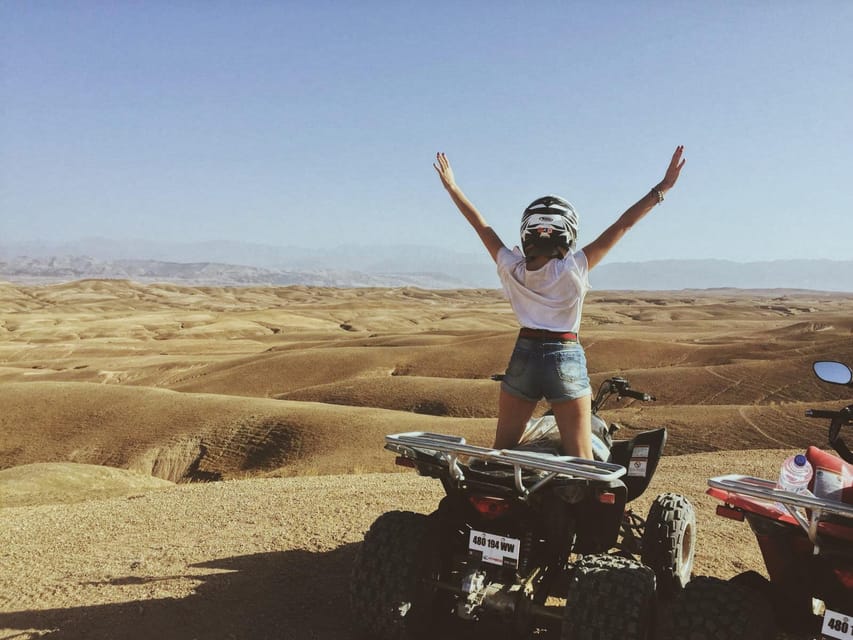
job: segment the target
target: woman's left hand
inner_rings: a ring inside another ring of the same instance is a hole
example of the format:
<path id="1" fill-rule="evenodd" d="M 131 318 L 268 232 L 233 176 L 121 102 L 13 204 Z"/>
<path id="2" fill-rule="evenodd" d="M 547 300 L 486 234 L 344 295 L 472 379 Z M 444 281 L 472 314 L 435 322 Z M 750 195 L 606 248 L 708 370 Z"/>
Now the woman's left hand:
<path id="1" fill-rule="evenodd" d="M 682 158 L 683 150 L 684 149 L 683 145 L 679 145 L 673 154 L 670 164 L 662 181 L 657 185 L 657 189 L 663 191 L 667 191 L 673 187 L 678 179 L 682 168 L 687 160 Z"/>
<path id="2" fill-rule="evenodd" d="M 449 162 L 445 154 L 441 152 L 436 154 L 436 161 L 433 165 L 438 173 L 443 184 L 447 190 L 456 186 L 454 174 Z"/>

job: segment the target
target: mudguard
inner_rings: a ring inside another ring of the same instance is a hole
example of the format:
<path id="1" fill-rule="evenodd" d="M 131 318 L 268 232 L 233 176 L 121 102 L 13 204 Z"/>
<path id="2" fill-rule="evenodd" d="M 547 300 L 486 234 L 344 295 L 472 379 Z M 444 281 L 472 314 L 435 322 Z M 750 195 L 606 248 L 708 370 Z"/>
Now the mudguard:
<path id="1" fill-rule="evenodd" d="M 660 459 L 666 442 L 667 434 L 665 427 L 640 433 L 632 439 L 614 442 L 611 451 L 610 462 L 624 467 L 627 471 L 626 475 L 621 478 L 627 489 L 627 502 L 632 501 L 644 492 L 655 472 Z"/>

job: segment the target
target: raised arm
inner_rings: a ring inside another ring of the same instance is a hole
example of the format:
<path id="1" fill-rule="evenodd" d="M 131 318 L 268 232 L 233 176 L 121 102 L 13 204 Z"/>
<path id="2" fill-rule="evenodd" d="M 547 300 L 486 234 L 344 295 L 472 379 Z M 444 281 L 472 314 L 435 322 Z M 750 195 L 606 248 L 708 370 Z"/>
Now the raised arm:
<path id="1" fill-rule="evenodd" d="M 595 240 L 583 248 L 590 269 L 597 265 L 625 234 L 633 226 L 641 219 L 656 205 L 663 201 L 663 197 L 675 184 L 686 160 L 682 158 L 683 146 L 681 145 L 676 148 L 664 178 L 647 194 L 623 213 L 617 221 L 609 227 Z"/>
<path id="2" fill-rule="evenodd" d="M 500 248 L 505 246 L 492 227 L 488 225 L 484 218 L 467 198 L 456 183 L 452 169 L 444 153 L 437 153 L 436 161 L 433 165 L 438 173 L 444 187 L 460 211 L 477 233 L 493 260 L 497 261 L 497 255 Z"/>

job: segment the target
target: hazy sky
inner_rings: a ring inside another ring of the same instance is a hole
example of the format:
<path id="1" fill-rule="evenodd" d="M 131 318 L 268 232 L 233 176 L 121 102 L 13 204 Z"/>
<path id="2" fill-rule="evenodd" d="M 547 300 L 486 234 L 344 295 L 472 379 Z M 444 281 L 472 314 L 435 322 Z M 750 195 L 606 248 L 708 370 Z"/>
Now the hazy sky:
<path id="1" fill-rule="evenodd" d="M 481 251 L 478 240 L 446 196 L 431 165 L 436 150 L 447 152 L 463 189 L 509 245 L 516 243 L 521 210 L 537 196 L 555 192 L 573 201 L 581 216 L 581 244 L 587 243 L 661 178 L 674 147 L 684 143 L 687 163 L 677 188 L 614 250 L 608 261 L 718 257 L 742 261 L 796 257 L 850 259 L 853 221 L 853 1 L 609 2 L 436 1 L 236 2 L 194 1 L 98 2 L 2 0 L 0 8 L 0 241 L 53 240 L 91 236 L 187 241 L 225 239 L 298 246 L 438 244 L 462 251 Z"/>

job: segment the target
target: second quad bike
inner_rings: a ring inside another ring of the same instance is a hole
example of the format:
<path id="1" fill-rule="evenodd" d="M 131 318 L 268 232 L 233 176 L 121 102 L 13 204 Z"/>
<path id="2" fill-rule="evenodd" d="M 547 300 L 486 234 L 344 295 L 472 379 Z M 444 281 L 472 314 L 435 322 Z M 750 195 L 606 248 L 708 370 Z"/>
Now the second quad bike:
<path id="1" fill-rule="evenodd" d="M 552 415 L 529 421 L 520 446 L 508 451 L 470 445 L 462 437 L 420 432 L 387 435 L 385 448 L 397 454 L 397 463 L 441 481 L 446 495 L 431 515 L 398 510 L 381 515 L 368 530 L 353 565 L 350 596 L 354 625 L 361 636 L 383 640 L 432 637 L 469 637 L 485 631 L 490 638 L 525 638 L 541 631 L 566 640 L 638 640 L 652 637 L 657 596 L 672 596 L 690 580 L 695 546 L 695 513 L 689 501 L 678 493 L 657 495 L 645 520 L 626 506 L 647 488 L 658 465 L 667 435 L 664 428 L 643 432 L 628 440 L 612 441 L 617 425 L 608 426 L 597 413 L 610 396 L 648 401 L 654 397 L 632 389 L 627 379 L 615 377 L 604 380 L 592 403 L 596 461 L 564 456 L 556 448 L 560 439 Z"/>
<path id="2" fill-rule="evenodd" d="M 805 416 L 829 420 L 829 443 L 838 455 L 810 445 L 805 454 L 814 469 L 808 492 L 798 493 L 777 488 L 775 481 L 742 475 L 726 475 L 709 479 L 708 493 L 723 502 L 717 508 L 717 515 L 748 523 L 758 542 L 769 580 L 756 572 L 745 572 L 728 581 L 703 576 L 693 580 L 674 603 L 664 625 L 664 638 L 727 638 L 731 640 L 770 638 L 776 627 L 792 632 L 802 631 L 836 640 L 853 640 L 853 455 L 842 437 L 842 429 L 853 424 L 853 405 L 839 410 L 808 410 Z M 815 374 L 823 381 L 853 387 L 853 372 L 843 363 L 823 361 L 813 364 Z"/>

